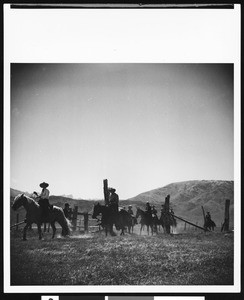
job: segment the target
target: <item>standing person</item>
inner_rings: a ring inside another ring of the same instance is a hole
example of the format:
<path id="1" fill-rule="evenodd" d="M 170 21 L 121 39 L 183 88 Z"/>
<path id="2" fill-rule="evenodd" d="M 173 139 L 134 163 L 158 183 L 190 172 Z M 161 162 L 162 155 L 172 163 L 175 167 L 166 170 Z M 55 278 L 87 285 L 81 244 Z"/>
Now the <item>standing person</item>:
<path id="1" fill-rule="evenodd" d="M 41 193 L 39 197 L 39 202 L 38 202 L 41 207 L 42 211 L 42 218 L 45 218 L 45 220 L 48 216 L 48 209 L 52 207 L 49 203 L 49 195 L 50 193 L 48 189 L 46 188 L 50 185 L 48 183 L 44 182 L 43 182 L 39 185 L 42 189 Z"/>

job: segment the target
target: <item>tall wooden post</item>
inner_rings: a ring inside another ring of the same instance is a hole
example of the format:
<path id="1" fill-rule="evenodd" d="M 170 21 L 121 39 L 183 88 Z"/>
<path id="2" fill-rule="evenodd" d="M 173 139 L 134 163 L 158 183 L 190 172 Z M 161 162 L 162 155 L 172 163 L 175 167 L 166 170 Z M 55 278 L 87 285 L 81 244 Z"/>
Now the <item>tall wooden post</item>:
<path id="1" fill-rule="evenodd" d="M 230 200 L 228 199 L 226 199 L 225 204 L 225 211 L 224 222 L 222 226 L 221 231 L 229 231 L 229 212 Z"/>
<path id="2" fill-rule="evenodd" d="M 166 218 L 165 223 L 165 227 L 166 233 L 170 234 L 170 216 L 171 218 L 169 211 L 170 195 L 167 195 L 165 199 L 165 216 L 166 216 L 165 220 Z"/>
<path id="3" fill-rule="evenodd" d="M 203 206 L 201 206 L 202 208 L 203 215 L 204 223 L 203 228 L 205 226 L 206 222 L 206 217 L 205 212 Z"/>
<path id="4" fill-rule="evenodd" d="M 84 230 L 87 234 L 88 232 L 88 213 L 84 213 Z"/>
<path id="5" fill-rule="evenodd" d="M 73 210 L 72 223 L 74 232 L 76 229 L 77 220 L 78 212 L 78 206 L 75 206 Z"/>
<path id="6" fill-rule="evenodd" d="M 109 197 L 108 184 L 108 180 L 106 179 L 104 179 L 103 182 L 104 195 L 105 205 L 108 205 L 109 203 Z"/>

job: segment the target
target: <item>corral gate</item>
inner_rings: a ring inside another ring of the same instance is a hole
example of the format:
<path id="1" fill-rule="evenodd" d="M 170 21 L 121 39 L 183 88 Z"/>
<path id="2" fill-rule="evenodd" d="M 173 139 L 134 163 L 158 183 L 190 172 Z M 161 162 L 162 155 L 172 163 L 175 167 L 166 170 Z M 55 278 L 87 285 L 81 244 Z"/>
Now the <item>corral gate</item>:
<path id="1" fill-rule="evenodd" d="M 74 232 L 78 228 L 79 232 L 80 231 L 83 229 L 85 233 L 88 233 L 90 231 L 94 232 L 95 231 L 99 231 L 101 226 L 96 224 L 97 221 L 91 218 L 91 214 L 90 214 L 87 212 L 79 212 L 78 210 L 78 206 L 75 206 L 73 211 L 72 213 L 72 217 L 71 221 Z M 79 217 L 80 215 L 81 217 L 81 218 Z"/>

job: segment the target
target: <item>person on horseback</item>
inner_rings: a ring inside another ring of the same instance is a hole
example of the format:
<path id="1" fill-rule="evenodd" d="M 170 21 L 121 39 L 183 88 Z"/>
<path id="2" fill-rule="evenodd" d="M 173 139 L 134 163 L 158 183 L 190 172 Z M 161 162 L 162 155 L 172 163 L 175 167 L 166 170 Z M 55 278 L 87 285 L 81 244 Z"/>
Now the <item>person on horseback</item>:
<path id="1" fill-rule="evenodd" d="M 165 205 L 163 203 L 161 206 L 161 216 L 165 214 Z"/>
<path id="2" fill-rule="evenodd" d="M 69 203 L 65 203 L 65 207 L 63 208 L 64 214 L 67 219 L 71 220 L 72 209 L 70 207 Z"/>
<path id="3" fill-rule="evenodd" d="M 118 194 L 115 193 L 116 189 L 110 187 L 108 190 L 110 194 L 109 197 L 109 203 L 108 205 L 110 209 L 110 213 L 114 222 L 116 229 L 120 228 L 119 227 L 119 222 L 118 218 L 119 214 L 119 198 Z"/>
<path id="4" fill-rule="evenodd" d="M 152 209 L 150 204 L 147 200 L 146 207 L 145 211 L 149 214 L 152 215 Z"/>
<path id="5" fill-rule="evenodd" d="M 207 212 L 206 217 L 206 222 L 207 222 L 211 221 L 211 217 L 210 212 Z"/>
<path id="6" fill-rule="evenodd" d="M 110 188 L 108 189 L 110 193 L 109 200 L 109 206 L 113 212 L 118 213 L 119 201 L 119 196 L 115 193 L 116 189 L 112 188 Z"/>
<path id="7" fill-rule="evenodd" d="M 112 214 L 116 216 L 118 214 L 119 208 L 119 196 L 115 193 L 116 189 L 112 188 L 110 188 L 108 189 L 110 193 L 109 200 L 109 206 Z"/>
<path id="8" fill-rule="evenodd" d="M 206 217 L 205 215 L 205 219 L 204 228 L 211 230 L 214 230 L 214 227 L 216 227 L 216 225 L 214 221 L 213 221 L 211 217 L 210 212 L 207 212 Z"/>
<path id="9" fill-rule="evenodd" d="M 128 208 L 128 212 L 132 217 L 134 214 L 132 209 L 132 205 L 129 205 Z"/>
<path id="10" fill-rule="evenodd" d="M 46 219 L 48 216 L 49 209 L 52 209 L 52 207 L 49 202 L 49 195 L 50 193 L 48 189 L 46 188 L 50 185 L 48 183 L 44 182 L 43 182 L 39 185 L 42 189 L 42 191 L 38 198 L 39 198 L 39 200 L 38 202 L 42 210 L 42 212 L 41 216 Z"/>
<path id="11" fill-rule="evenodd" d="M 152 215 L 155 216 L 157 216 L 157 211 L 154 205 L 153 204 L 152 208 L 151 212 L 152 210 Z"/>

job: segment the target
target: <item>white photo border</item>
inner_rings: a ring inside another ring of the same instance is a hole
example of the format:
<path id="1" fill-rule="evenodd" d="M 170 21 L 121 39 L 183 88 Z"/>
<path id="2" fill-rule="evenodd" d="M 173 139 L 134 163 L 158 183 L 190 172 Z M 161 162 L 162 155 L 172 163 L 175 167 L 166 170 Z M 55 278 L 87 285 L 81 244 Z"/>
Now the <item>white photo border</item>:
<path id="1" fill-rule="evenodd" d="M 45 286 L 45 293 L 115 293 L 240 293 L 240 253 L 241 229 L 240 189 L 241 185 L 240 170 L 240 125 L 241 121 L 240 106 L 240 4 L 235 4 L 233 9 L 132 9 L 83 9 L 11 9 L 9 4 L 4 4 L 4 11 L 4 207 L 4 293 L 43 293 L 44 286 L 10 286 L 10 209 L 9 205 L 10 193 L 10 63 L 133 63 L 229 63 L 234 64 L 234 178 L 235 203 L 234 212 L 234 226 L 235 230 L 234 239 L 234 286 Z M 66 22 L 61 29 L 56 25 L 65 18 Z M 179 28 L 177 20 L 184 18 Z M 93 23 L 95 17 L 97 24 Z"/>

